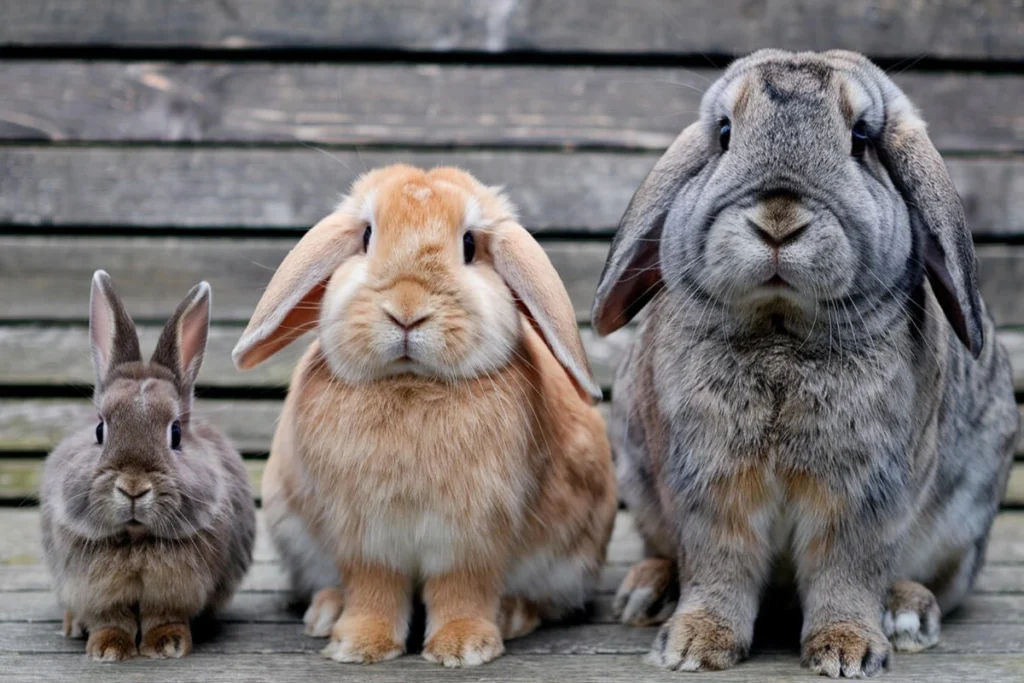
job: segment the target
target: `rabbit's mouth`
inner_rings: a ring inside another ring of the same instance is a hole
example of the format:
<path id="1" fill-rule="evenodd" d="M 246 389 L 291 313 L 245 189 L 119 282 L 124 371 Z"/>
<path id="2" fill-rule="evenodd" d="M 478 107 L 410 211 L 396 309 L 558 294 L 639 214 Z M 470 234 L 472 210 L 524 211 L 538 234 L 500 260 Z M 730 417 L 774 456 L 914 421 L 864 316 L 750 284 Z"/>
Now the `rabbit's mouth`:
<path id="1" fill-rule="evenodd" d="M 147 535 L 149 530 L 147 525 L 135 519 L 131 519 L 125 525 L 125 530 L 130 538 L 134 540 L 137 540 Z"/>
<path id="2" fill-rule="evenodd" d="M 790 288 L 793 286 L 777 273 L 761 284 L 762 287 L 771 288 Z"/>

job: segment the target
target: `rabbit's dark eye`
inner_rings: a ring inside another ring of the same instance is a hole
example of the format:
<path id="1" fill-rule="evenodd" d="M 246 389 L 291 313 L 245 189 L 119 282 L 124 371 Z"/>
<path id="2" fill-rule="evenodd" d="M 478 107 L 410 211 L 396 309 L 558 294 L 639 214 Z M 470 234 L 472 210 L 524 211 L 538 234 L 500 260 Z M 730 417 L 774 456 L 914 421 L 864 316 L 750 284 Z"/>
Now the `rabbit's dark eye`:
<path id="1" fill-rule="evenodd" d="M 372 227 L 368 225 L 365 230 L 363 236 L 363 250 L 364 252 L 368 251 L 369 242 L 372 234 Z"/>
<path id="2" fill-rule="evenodd" d="M 475 255 L 475 238 L 472 232 L 467 231 L 464 235 L 463 240 L 464 262 L 468 264 L 472 261 Z"/>
<path id="3" fill-rule="evenodd" d="M 97 444 L 102 445 L 104 441 L 104 422 L 100 421 L 96 428 L 95 433 Z"/>
<path id="4" fill-rule="evenodd" d="M 180 422 L 176 420 L 170 425 L 170 445 L 172 449 L 177 450 L 180 448 L 181 440 L 181 427 Z"/>
<path id="5" fill-rule="evenodd" d="M 866 125 L 863 121 L 859 121 L 852 127 L 851 138 L 851 155 L 855 157 L 859 157 L 863 156 L 866 150 L 868 139 L 868 134 Z"/>
<path id="6" fill-rule="evenodd" d="M 731 134 L 731 124 L 728 118 L 725 118 L 721 120 L 719 127 L 719 142 L 722 150 L 724 151 L 728 150 Z"/>

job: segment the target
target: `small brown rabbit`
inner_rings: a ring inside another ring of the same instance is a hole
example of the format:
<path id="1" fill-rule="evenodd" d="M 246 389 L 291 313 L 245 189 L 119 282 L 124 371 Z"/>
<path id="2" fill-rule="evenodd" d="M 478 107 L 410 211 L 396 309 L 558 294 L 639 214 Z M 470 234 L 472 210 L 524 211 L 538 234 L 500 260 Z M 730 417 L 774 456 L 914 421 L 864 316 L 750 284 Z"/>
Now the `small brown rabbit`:
<path id="1" fill-rule="evenodd" d="M 248 478 L 240 456 L 221 433 L 192 419 L 193 388 L 205 351 L 210 313 L 211 288 L 204 282 L 193 288 L 165 326 L 149 364 L 142 360 L 136 330 L 105 272 L 97 271 L 93 277 L 90 308 L 90 337 L 96 380 L 94 399 L 99 411 L 99 423 L 76 431 L 58 445 L 45 462 L 42 487 L 42 531 L 45 556 L 60 603 L 65 609 L 64 634 L 74 637 L 88 633 L 87 654 L 95 660 L 118 661 L 140 654 L 154 658 L 183 657 L 192 650 L 190 619 L 226 603 L 250 564 L 255 532 L 255 511 Z"/>
<path id="2" fill-rule="evenodd" d="M 542 248 L 516 220 L 509 200 L 462 171 L 395 166 L 370 172 L 357 181 L 339 209 L 308 232 L 278 268 L 234 353 L 240 368 L 254 367 L 309 329 L 317 334 L 295 372 L 262 484 L 268 526 L 300 593 L 316 594 L 305 619 L 309 634 L 332 637 L 324 654 L 340 662 L 373 662 L 396 657 L 405 650 L 415 587 L 421 587 L 427 615 L 424 657 L 446 666 L 479 665 L 501 655 L 504 640 L 530 633 L 540 622 L 583 606 L 599 574 L 616 509 L 615 482 L 604 423 L 591 402 L 602 396 L 591 375 L 568 294 Z"/>

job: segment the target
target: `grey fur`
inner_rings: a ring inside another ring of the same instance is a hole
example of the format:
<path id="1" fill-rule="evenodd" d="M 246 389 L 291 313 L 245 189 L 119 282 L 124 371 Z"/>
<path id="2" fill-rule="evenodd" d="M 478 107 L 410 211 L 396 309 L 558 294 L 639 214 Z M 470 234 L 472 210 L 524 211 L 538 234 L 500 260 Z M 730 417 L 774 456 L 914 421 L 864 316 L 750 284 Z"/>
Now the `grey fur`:
<path id="1" fill-rule="evenodd" d="M 227 603 L 251 563 L 255 531 L 255 510 L 248 476 L 241 458 L 224 435 L 190 416 L 194 380 L 201 360 L 209 318 L 210 288 L 205 283 L 195 286 L 166 326 L 152 362 L 141 361 L 136 331 L 105 272 L 94 276 L 91 325 L 94 330 L 114 330 L 112 336 L 94 335 L 94 359 L 116 359 L 113 363 L 97 362 L 96 402 L 104 427 L 103 444 L 97 442 L 96 421 L 76 430 L 56 447 L 45 462 L 41 493 L 44 554 L 59 601 L 68 610 L 68 632 L 90 632 L 89 655 L 99 659 L 120 659 L 135 652 L 92 639 L 102 629 L 123 631 L 130 640 L 141 633 L 143 653 L 154 657 L 187 655 L 188 646 L 145 641 L 147 633 L 169 624 L 187 624 L 190 618 Z M 177 419 L 181 426 L 180 448 L 170 447 L 170 424 Z"/>
<path id="2" fill-rule="evenodd" d="M 886 667 L 891 647 L 881 626 L 906 612 L 933 629 L 931 590 L 944 614 L 959 605 L 982 564 L 987 537 L 1006 485 L 1019 423 L 1009 363 L 977 292 L 973 248 L 953 186 L 911 105 L 880 69 L 855 53 L 792 54 L 771 49 L 736 62 L 705 94 L 700 117 L 658 163 L 627 211 L 598 289 L 594 321 L 603 333 L 618 328 L 636 313 L 638 267 L 655 292 L 630 353 L 618 370 L 610 428 L 623 497 L 633 511 L 651 554 L 677 560 L 682 599 L 651 654 L 656 664 L 681 669 L 724 668 L 746 654 L 763 592 L 795 582 L 804 612 L 804 664 L 829 675 L 868 676 Z M 872 137 L 863 159 L 851 158 L 851 126 L 864 119 Z M 733 125 L 728 151 L 719 150 L 718 125 L 727 116 Z M 933 643 L 938 632 L 894 636 L 893 643 Z M 924 584 L 889 595 L 896 582 Z M 775 274 L 787 281 L 788 289 L 766 283 Z"/>

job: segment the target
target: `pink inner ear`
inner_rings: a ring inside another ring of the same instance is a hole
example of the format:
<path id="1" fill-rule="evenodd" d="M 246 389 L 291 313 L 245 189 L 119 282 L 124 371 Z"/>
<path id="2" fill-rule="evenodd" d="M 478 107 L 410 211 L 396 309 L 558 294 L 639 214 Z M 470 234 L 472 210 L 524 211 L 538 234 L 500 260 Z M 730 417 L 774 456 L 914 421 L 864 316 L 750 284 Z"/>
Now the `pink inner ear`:
<path id="1" fill-rule="evenodd" d="M 207 321 L 205 313 L 205 306 L 197 305 L 184 315 L 179 324 L 179 361 L 182 372 L 188 376 L 194 374 L 192 365 L 197 357 L 203 353 L 205 347 L 207 332 Z"/>
<path id="2" fill-rule="evenodd" d="M 91 342 L 93 347 L 94 361 L 97 365 L 96 372 L 105 373 L 111 354 L 111 348 L 113 341 L 113 323 L 111 313 L 100 288 L 94 285 L 91 299 L 90 322 Z"/>

